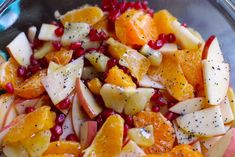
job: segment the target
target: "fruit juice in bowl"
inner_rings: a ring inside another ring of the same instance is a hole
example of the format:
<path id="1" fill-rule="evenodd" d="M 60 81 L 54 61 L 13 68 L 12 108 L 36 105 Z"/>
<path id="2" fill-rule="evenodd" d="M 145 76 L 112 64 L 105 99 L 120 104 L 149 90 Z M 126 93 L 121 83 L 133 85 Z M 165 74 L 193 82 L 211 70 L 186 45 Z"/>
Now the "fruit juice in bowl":
<path id="1" fill-rule="evenodd" d="M 233 89 L 229 85 L 231 79 L 230 74 L 230 66 L 225 60 L 217 37 L 213 34 L 205 41 L 200 34 L 179 20 L 171 13 L 165 9 L 155 11 L 150 8 L 147 1 L 137 1 L 133 2 L 104 0 L 101 5 L 85 5 L 61 15 L 56 13 L 57 17 L 53 22 L 41 23 L 40 27 L 30 26 L 27 32 L 21 32 L 5 47 L 10 56 L 8 60 L 3 59 L 0 65 L 0 87 L 6 92 L 0 96 L 0 147 L 3 154 L 8 157 L 17 156 L 43 156 L 47 157 L 60 156 L 67 156 L 132 157 L 158 157 L 162 156 L 183 157 L 191 156 L 199 157 L 230 156 L 235 153 L 233 145 L 235 133 L 233 126 L 235 119 L 235 106 Z"/>

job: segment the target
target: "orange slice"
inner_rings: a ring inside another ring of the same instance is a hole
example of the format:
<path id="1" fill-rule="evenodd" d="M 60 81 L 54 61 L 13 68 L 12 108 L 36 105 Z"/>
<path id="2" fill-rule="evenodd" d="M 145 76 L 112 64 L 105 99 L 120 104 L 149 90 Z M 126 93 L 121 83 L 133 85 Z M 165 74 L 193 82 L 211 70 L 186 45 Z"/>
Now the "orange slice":
<path id="1" fill-rule="evenodd" d="M 55 113 L 54 113 L 50 111 L 50 107 L 46 106 L 39 108 L 33 112 L 30 113 L 24 117 L 19 120 L 17 124 L 12 127 L 6 135 L 3 140 L 4 143 L 15 143 L 21 141 L 26 138 L 31 136 L 34 134 L 44 130 L 47 130 L 54 126 L 56 116 Z"/>
<path id="2" fill-rule="evenodd" d="M 188 83 L 187 79 L 185 77 L 182 69 L 179 62 L 176 57 L 174 53 L 173 55 L 165 55 L 161 64 L 158 68 L 154 67 L 150 67 L 148 73 L 151 78 L 156 81 L 160 81 L 167 89 L 170 94 L 176 99 L 180 101 L 188 99 L 194 97 L 194 89 L 192 85 Z"/>
<path id="3" fill-rule="evenodd" d="M 98 7 L 87 6 L 82 8 L 74 10 L 68 12 L 60 18 L 62 24 L 65 25 L 66 22 L 74 22 L 72 23 L 78 22 L 82 22 L 87 23 L 91 25 L 95 24 L 97 22 L 102 18 L 104 13 L 103 12 L 99 7 Z"/>
<path id="4" fill-rule="evenodd" d="M 73 51 L 71 50 L 67 50 L 63 48 L 62 47 L 60 51 L 56 51 L 50 52 L 45 56 L 48 62 L 52 61 L 59 64 L 64 65 L 68 64 L 71 60 L 73 55 Z"/>
<path id="5" fill-rule="evenodd" d="M 117 157 L 120 155 L 123 142 L 123 138 L 124 120 L 118 115 L 112 115 L 107 119 L 95 137 L 90 147 L 85 150 L 85 155 L 84 153 L 83 157 L 90 157 L 94 156 L 99 157 L 111 157 L 109 156 Z"/>
<path id="6" fill-rule="evenodd" d="M 131 9 L 132 10 L 128 10 L 118 18 L 115 22 L 115 29 L 116 35 L 120 41 L 124 44 L 131 45 L 142 45 L 146 44 L 149 40 L 155 40 L 157 37 L 157 29 L 155 25 L 154 21 L 150 15 L 145 13 L 144 12 L 139 10 Z"/>
<path id="7" fill-rule="evenodd" d="M 170 151 L 173 147 L 175 141 L 175 137 L 174 130 L 171 123 L 160 113 L 151 112 L 145 111 L 143 111 L 134 116 L 134 125 L 137 127 L 144 127 L 149 125 L 153 125 L 154 129 L 154 145 L 144 148 L 144 150 L 147 154 L 158 153 L 164 153 Z"/>

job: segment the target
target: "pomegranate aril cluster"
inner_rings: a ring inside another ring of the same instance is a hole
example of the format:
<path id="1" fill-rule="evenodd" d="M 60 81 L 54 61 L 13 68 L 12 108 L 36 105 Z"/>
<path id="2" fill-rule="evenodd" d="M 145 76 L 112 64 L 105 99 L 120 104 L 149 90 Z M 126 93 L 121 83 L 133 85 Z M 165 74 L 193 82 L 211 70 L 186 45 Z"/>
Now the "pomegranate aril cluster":
<path id="1" fill-rule="evenodd" d="M 100 31 L 97 30 L 92 28 L 90 31 L 89 36 L 90 40 L 93 41 L 102 41 L 107 39 L 108 38 L 107 34 L 103 31 L 102 30 Z"/>
<path id="2" fill-rule="evenodd" d="M 5 86 L 5 88 L 7 92 L 12 94 L 13 92 L 14 94 L 14 87 L 12 83 L 10 82 L 8 82 Z"/>
<path id="3" fill-rule="evenodd" d="M 176 40 L 176 38 L 174 34 L 172 33 L 166 35 L 165 34 L 161 34 L 159 35 L 157 40 L 156 41 L 150 40 L 148 43 L 149 46 L 153 49 L 157 50 L 163 47 L 165 43 L 174 43 Z"/>

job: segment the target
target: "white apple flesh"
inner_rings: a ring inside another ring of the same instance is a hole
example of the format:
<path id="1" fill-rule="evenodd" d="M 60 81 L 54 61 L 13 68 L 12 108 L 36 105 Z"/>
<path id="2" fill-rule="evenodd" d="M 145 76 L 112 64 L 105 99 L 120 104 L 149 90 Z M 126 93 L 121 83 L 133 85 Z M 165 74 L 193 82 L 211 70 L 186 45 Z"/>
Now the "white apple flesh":
<path id="1" fill-rule="evenodd" d="M 37 50 L 34 52 L 34 58 L 37 59 L 42 59 L 43 57 L 47 55 L 47 53 L 48 53 L 54 49 L 52 43 L 50 42 L 45 42 L 42 47 L 41 47 Z"/>
<path id="2" fill-rule="evenodd" d="M 220 106 L 220 110 L 221 110 L 223 120 L 225 124 L 227 124 L 233 121 L 234 119 L 234 117 L 231 106 L 230 107 L 230 103 L 228 97 L 228 96 L 226 96 L 222 103 L 218 106 Z"/>
<path id="3" fill-rule="evenodd" d="M 74 131 L 72 121 L 72 115 L 71 110 L 68 115 L 66 117 L 64 122 L 62 126 L 63 132 L 59 139 L 62 140 L 66 140 L 66 137 L 71 134 L 74 134 Z"/>
<path id="4" fill-rule="evenodd" d="M 80 128 L 80 133 L 79 138 L 80 136 L 80 142 L 83 149 L 87 148 L 92 142 L 95 136 L 96 136 L 97 130 L 97 122 L 95 121 L 87 121 L 83 123 L 82 124 Z"/>
<path id="5" fill-rule="evenodd" d="M 55 33 L 55 30 L 59 27 L 51 24 L 42 24 L 41 29 L 40 27 L 40 31 L 38 37 L 39 40 L 48 41 L 59 41 L 60 39 L 60 37 L 57 37 Z"/>
<path id="6" fill-rule="evenodd" d="M 28 28 L 28 35 L 27 33 L 29 41 L 30 41 L 32 44 L 36 36 L 37 31 L 37 27 L 36 26 L 32 26 Z"/>
<path id="7" fill-rule="evenodd" d="M 214 146 L 216 142 L 220 140 L 223 136 L 214 136 L 216 137 L 212 137 L 204 139 L 201 140 L 202 145 L 206 148 L 209 149 Z"/>
<path id="8" fill-rule="evenodd" d="M 122 149 L 120 156 L 121 157 L 141 157 L 146 155 L 145 153 L 134 141 L 130 140 Z"/>
<path id="9" fill-rule="evenodd" d="M 162 85 L 162 84 L 151 79 L 148 75 L 144 75 L 142 79 L 140 80 L 139 80 L 138 84 L 142 87 L 146 87 L 149 88 L 147 87 L 151 88 L 164 89 L 166 88 Z"/>
<path id="10" fill-rule="evenodd" d="M 107 68 L 107 63 L 109 59 L 110 58 L 101 53 L 94 51 L 91 52 L 86 54 L 85 57 L 94 67 L 98 72 L 105 72 Z"/>

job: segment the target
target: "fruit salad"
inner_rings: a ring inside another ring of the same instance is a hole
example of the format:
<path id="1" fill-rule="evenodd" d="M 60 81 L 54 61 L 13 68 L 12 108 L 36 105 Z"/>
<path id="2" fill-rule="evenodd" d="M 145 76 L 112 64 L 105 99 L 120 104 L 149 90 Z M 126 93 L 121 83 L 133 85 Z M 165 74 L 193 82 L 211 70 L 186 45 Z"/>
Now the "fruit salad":
<path id="1" fill-rule="evenodd" d="M 42 23 L 41 28 L 31 26 L 26 33 L 21 31 L 5 48 L 11 57 L 7 60 L 0 58 L 0 87 L 4 92 L 0 97 L 0 156 L 9 157 L 148 157 L 231 157 L 235 154 L 235 98 L 233 89 L 230 85 L 230 67 L 224 58 L 217 37 L 212 35 L 205 41 L 197 31 L 182 23 L 166 9 L 155 11 L 149 8 L 147 1 L 140 1 L 132 2 L 113 0 L 103 0 L 100 6 L 85 5 L 63 14 L 55 11 L 55 20 L 50 23 Z"/>

